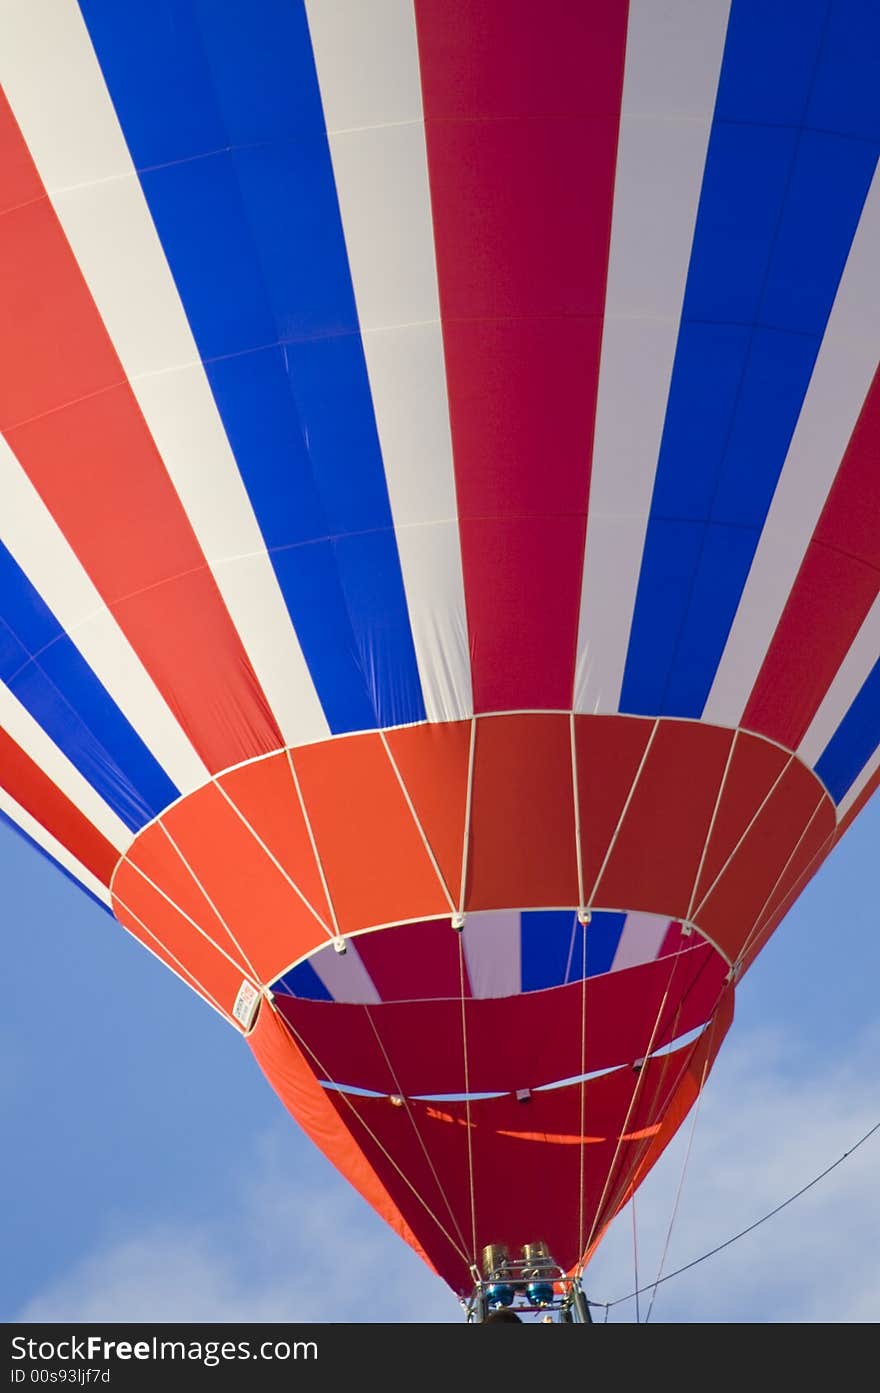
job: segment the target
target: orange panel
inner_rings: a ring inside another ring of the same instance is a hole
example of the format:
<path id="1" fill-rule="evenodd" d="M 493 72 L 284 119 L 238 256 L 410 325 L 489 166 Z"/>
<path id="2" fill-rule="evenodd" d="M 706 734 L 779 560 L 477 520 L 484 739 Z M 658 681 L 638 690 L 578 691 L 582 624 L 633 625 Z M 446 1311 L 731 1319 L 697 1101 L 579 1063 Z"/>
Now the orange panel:
<path id="1" fill-rule="evenodd" d="M 479 719 L 477 725 L 466 904 L 472 910 L 508 907 L 561 907 L 577 905 L 578 888 L 569 719 L 563 715 L 515 715 Z"/>
<path id="2" fill-rule="evenodd" d="M 330 926 L 332 919 L 286 752 L 282 752 L 266 759 L 240 767 L 221 776 L 219 782 L 316 910 Z"/>
<path id="3" fill-rule="evenodd" d="M 695 907 L 694 917 L 699 926 L 732 959 L 736 958 L 758 919 L 764 912 L 785 868 L 814 812 L 821 789 L 815 777 L 799 763 L 791 765 L 754 823 L 738 851 L 704 905 Z"/>
<path id="4" fill-rule="evenodd" d="M 173 958 L 167 950 L 146 932 L 142 928 L 121 906 L 117 901 L 113 901 L 117 920 L 135 938 L 161 961 L 203 999 L 223 1010 L 226 1018 L 238 1029 L 243 1029 L 232 1015 L 219 1003 L 215 1002 L 200 984 L 177 962 Z"/>
<path id="5" fill-rule="evenodd" d="M 341 1174 L 394 1230 L 431 1267 L 431 1263 L 392 1199 L 315 1078 L 304 1056 L 290 1033 L 273 1010 L 262 1005 L 253 1029 L 247 1038 L 256 1060 L 267 1079 L 297 1123 Z"/>
<path id="6" fill-rule="evenodd" d="M 255 837 L 214 785 L 210 783 L 173 807 L 163 819 L 234 937 L 239 941 L 262 981 L 269 981 L 302 956 L 327 940 L 329 936 Z"/>
<path id="7" fill-rule="evenodd" d="M 292 755 L 341 931 L 345 933 L 385 923 L 449 914 L 449 905 L 379 735 L 371 733 L 333 740 L 299 749 Z"/>
<path id="8" fill-rule="evenodd" d="M 588 901 L 637 771 L 654 724 L 653 720 L 613 716 L 577 716 L 575 720 L 584 893 Z"/>
<path id="9" fill-rule="evenodd" d="M 458 722 L 402 728 L 388 732 L 387 739 L 395 760 L 454 901 L 458 903 L 460 885 L 466 804 L 471 722 Z"/>
<path id="10" fill-rule="evenodd" d="M 115 877 L 113 900 L 116 913 L 125 913 L 118 900 L 133 913 L 196 981 L 201 984 L 223 1009 L 231 1011 L 244 974 L 204 937 L 126 862 L 121 865 Z M 151 946 L 152 940 L 144 939 Z"/>
<path id="11" fill-rule="evenodd" d="M 638 909 L 682 917 L 686 915 L 731 742 L 733 732 L 696 723 L 672 721 L 660 723 L 593 901 L 600 906 Z"/>
<path id="12" fill-rule="evenodd" d="M 140 869 L 225 952 L 241 965 L 242 972 L 250 974 L 252 970 L 238 946 L 212 908 L 159 824 L 155 822 L 143 831 L 130 849 L 126 859 Z"/>
<path id="13" fill-rule="evenodd" d="M 723 797 L 718 810 L 694 902 L 699 903 L 719 873 L 788 760 L 788 754 L 773 744 L 741 731 L 737 739 L 726 778 Z"/>

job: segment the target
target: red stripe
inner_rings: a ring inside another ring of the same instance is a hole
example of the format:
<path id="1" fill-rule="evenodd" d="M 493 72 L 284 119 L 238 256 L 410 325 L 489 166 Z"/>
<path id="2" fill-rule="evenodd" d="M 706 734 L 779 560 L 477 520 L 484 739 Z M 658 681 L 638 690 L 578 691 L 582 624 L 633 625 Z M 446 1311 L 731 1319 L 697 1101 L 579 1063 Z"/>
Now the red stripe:
<path id="1" fill-rule="evenodd" d="M 794 750 L 802 739 L 880 590 L 880 495 L 877 484 L 880 455 L 880 371 L 874 379 L 743 716 L 743 724 Z"/>
<path id="2" fill-rule="evenodd" d="M 700 940 L 690 936 L 685 936 L 682 931 L 682 927 L 680 921 L 672 921 L 669 926 L 663 941 L 657 954 L 657 960 L 699 946 Z"/>
<path id="3" fill-rule="evenodd" d="M 449 997 L 459 1002 L 461 987 L 460 964 L 460 936 L 451 928 L 449 916 L 441 920 L 390 928 L 377 933 L 359 935 L 356 941 L 358 952 L 383 1002 L 419 1001 L 421 1006 L 426 998 Z M 471 994 L 465 962 L 464 992 L 467 997 Z"/>
<path id="4" fill-rule="evenodd" d="M 9 795 L 103 883 L 108 885 L 120 853 L 112 845 L 56 786 L 51 780 L 11 738 L 6 732 L 0 729 L 0 783 Z"/>
<path id="5" fill-rule="evenodd" d="M 627 22 L 626 1 L 510 0 L 503 6 L 474 5 L 470 0 L 415 0 L 423 99 L 476 711 L 567 707 L 571 703 Z"/>
<path id="6" fill-rule="evenodd" d="M 38 177 L 8 106 L 0 99 L 0 152 L 16 172 L 0 209 L 0 318 L 16 326 L 0 346 L 0 427 L 93 582 L 209 769 L 214 771 L 282 745 L 281 736 L 179 498 L 169 478 L 78 265 Z"/>

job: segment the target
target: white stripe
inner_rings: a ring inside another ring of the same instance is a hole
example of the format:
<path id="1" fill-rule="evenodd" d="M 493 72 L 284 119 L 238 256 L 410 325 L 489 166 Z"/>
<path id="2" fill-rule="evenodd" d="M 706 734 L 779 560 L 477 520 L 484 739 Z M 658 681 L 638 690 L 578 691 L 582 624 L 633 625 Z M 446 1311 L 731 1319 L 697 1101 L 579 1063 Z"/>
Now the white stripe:
<path id="1" fill-rule="evenodd" d="M 169 268 L 132 163 L 76 0 L 16 0 L 0 7 L 0 59 L 6 93 L 66 235 L 238 632 L 287 742 L 302 743 L 325 737 L 329 731 L 217 409 Z"/>
<path id="2" fill-rule="evenodd" d="M 429 720 L 444 721 L 468 717 L 472 712 L 471 678 L 455 487 L 414 14 L 411 0 L 307 0 L 307 10 L 345 237 L 422 687 Z"/>
<path id="3" fill-rule="evenodd" d="M 130 846 L 134 835 L 42 728 L 4 683 L 0 682 L 0 729 L 6 732 L 86 818 L 103 834 L 120 853 Z"/>
<path id="4" fill-rule="evenodd" d="M 110 893 L 107 887 L 60 843 L 0 786 L 0 809 L 36 843 L 105 904 L 111 905 Z"/>
<path id="5" fill-rule="evenodd" d="M 93 672 L 176 786 L 184 793 L 204 783 L 210 776 L 177 721 L 6 442 L 0 436 L 0 536 L 16 562 L 30 580 Z"/>
<path id="6" fill-rule="evenodd" d="M 499 998 L 519 994 L 522 989 L 521 960 L 521 916 L 518 910 L 476 912 L 468 915 L 463 933 L 463 944 L 472 995 L 477 998 Z"/>
<path id="7" fill-rule="evenodd" d="M 743 594 L 703 714 L 704 720 L 734 727 L 741 719 L 857 420 L 877 365 L 877 343 L 880 326 L 880 277 L 877 273 L 877 249 L 880 244 L 880 174 L 875 173 L 842 277 L 785 464 L 770 507 Z"/>
<path id="8" fill-rule="evenodd" d="M 879 594 L 864 620 L 797 750 L 799 757 L 811 767 L 815 764 L 832 738 L 880 656 L 880 596 Z"/>
<path id="9" fill-rule="evenodd" d="M 332 946 L 324 949 L 312 957 L 309 961 L 333 1000 L 339 1002 L 365 1004 L 377 1004 L 382 1000 L 353 942 L 349 940 L 345 954 L 340 954 Z"/>
<path id="10" fill-rule="evenodd" d="M 845 816 L 862 792 L 880 768 L 880 748 L 878 748 L 866 764 L 838 806 L 837 815 L 839 821 Z"/>
<path id="11" fill-rule="evenodd" d="M 575 709 L 581 712 L 615 712 L 618 707 L 666 409 L 709 136 L 726 33 L 729 0 L 636 0 L 630 5 L 610 249 L 575 678 Z"/>
<path id="12" fill-rule="evenodd" d="M 657 957 L 671 923 L 668 918 L 642 912 L 632 912 L 627 915 L 624 926 L 610 970 L 614 972 L 654 961 Z"/>

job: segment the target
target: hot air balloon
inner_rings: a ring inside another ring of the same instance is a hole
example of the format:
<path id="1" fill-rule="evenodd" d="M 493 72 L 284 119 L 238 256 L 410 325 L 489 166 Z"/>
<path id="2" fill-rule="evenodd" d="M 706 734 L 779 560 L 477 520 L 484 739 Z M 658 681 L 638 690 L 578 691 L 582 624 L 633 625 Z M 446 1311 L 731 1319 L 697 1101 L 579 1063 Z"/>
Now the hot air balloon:
<path id="1" fill-rule="evenodd" d="M 520 1293 L 586 1320 L 578 1282 L 607 1227 L 653 1166 L 700 1094 L 730 1024 L 741 975 L 880 782 L 880 516 L 878 8 L 867 0 L 305 0 L 247 0 L 9 0 L 0 14 L 0 251 L 3 336 L 0 381 L 0 811 L 237 1030 L 294 1119 L 365 1198 L 478 1315 Z"/>

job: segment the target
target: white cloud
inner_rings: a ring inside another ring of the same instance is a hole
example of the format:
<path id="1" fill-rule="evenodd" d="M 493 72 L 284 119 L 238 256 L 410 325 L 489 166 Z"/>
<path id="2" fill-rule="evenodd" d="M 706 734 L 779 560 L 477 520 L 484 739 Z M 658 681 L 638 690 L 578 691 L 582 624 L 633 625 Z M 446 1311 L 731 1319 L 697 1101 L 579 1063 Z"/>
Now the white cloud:
<path id="1" fill-rule="evenodd" d="M 452 1295 L 346 1186 L 328 1171 L 326 1183 L 303 1185 L 291 1171 L 300 1143 L 281 1127 L 256 1141 L 244 1159 L 238 1194 L 225 1213 L 206 1224 L 123 1227 L 27 1304 L 17 1317 L 24 1321 L 457 1321 L 462 1316 Z M 789 1037 L 767 1033 L 738 1036 L 734 1029 L 705 1092 L 665 1271 L 670 1272 L 757 1219 L 832 1162 L 880 1117 L 875 1074 L 880 1032 L 866 1036 L 848 1060 L 807 1061 Z M 874 1225 L 880 1133 L 803 1198 L 730 1249 L 659 1288 L 652 1321 L 874 1321 L 880 1311 L 880 1265 Z M 656 1277 L 690 1129 L 690 1119 L 637 1198 L 641 1282 Z M 634 1286 L 630 1210 L 621 1215 L 587 1275 L 587 1293 L 598 1300 L 622 1296 Z M 633 1319 L 633 1302 L 613 1309 L 611 1320 Z"/>

